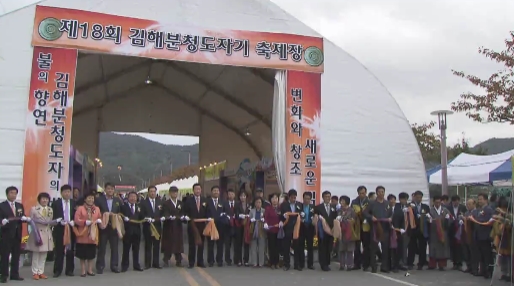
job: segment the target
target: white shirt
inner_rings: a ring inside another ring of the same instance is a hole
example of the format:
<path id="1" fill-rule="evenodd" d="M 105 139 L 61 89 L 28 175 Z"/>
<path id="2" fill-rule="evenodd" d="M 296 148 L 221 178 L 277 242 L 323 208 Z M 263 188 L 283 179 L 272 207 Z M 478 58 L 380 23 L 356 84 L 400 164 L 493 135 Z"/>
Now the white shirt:
<path id="1" fill-rule="evenodd" d="M 176 209 L 177 205 L 177 201 L 172 201 L 174 200 L 170 198 L 170 200 Z"/>
<path id="2" fill-rule="evenodd" d="M 235 202 L 234 201 L 230 201 L 229 204 L 230 208 L 233 208 L 235 206 Z"/>
<path id="3" fill-rule="evenodd" d="M 434 206 L 434 208 L 439 216 L 440 214 L 441 216 L 442 207 L 441 205 L 439 208 L 435 208 Z"/>
<path id="4" fill-rule="evenodd" d="M 218 199 L 213 199 L 213 204 L 214 202 L 215 207 L 217 207 Z"/>
<path id="5" fill-rule="evenodd" d="M 459 215 L 460 215 L 458 211 L 460 209 L 457 207 L 452 208 L 454 209 L 454 213 L 457 218 Z"/>
<path id="6" fill-rule="evenodd" d="M 152 210 L 155 211 L 155 199 L 150 199 L 151 203 Z"/>
<path id="7" fill-rule="evenodd" d="M 70 217 L 71 213 L 71 209 L 70 200 L 66 201 L 67 200 L 62 199 L 62 204 L 63 216 L 63 220 L 68 222 L 71 221 Z M 68 209 L 68 214 L 66 215 L 65 211 L 66 209 L 66 205 Z"/>

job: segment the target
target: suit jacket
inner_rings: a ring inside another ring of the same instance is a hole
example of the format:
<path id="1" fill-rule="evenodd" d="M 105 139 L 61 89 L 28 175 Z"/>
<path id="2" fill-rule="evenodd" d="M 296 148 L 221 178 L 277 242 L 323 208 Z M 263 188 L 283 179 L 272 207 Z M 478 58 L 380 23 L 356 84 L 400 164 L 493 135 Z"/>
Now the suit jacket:
<path id="1" fill-rule="evenodd" d="M 288 220 L 288 222 L 284 227 L 284 232 L 293 231 L 294 227 L 295 224 L 297 219 L 301 219 L 298 214 L 298 216 L 290 216 Z M 283 223 L 286 219 L 284 216 L 285 213 L 292 212 L 291 208 L 291 204 L 288 202 L 283 202 L 280 207 L 281 216 L 281 220 Z M 303 210 L 303 206 L 300 202 L 295 202 L 295 207 L 293 212 L 296 213 L 301 213 Z"/>
<path id="2" fill-rule="evenodd" d="M 155 201 L 155 205 L 153 209 L 151 202 L 149 198 L 144 199 L 140 203 L 141 210 L 144 218 L 151 218 L 155 220 L 153 223 L 157 230 L 159 234 L 162 233 L 162 223 L 159 219 L 164 216 L 162 204 L 162 200 L 156 196 Z M 150 234 L 150 227 L 149 223 L 143 223 L 143 232 L 146 236 Z"/>
<path id="3" fill-rule="evenodd" d="M 306 221 L 308 220 L 310 226 L 311 224 L 312 226 L 312 221 L 315 214 L 315 206 L 314 204 L 310 204 L 309 207 L 309 215 L 304 217 L 303 220 Z M 305 208 L 305 205 L 302 205 L 302 209 L 301 212 L 304 212 Z"/>
<path id="4" fill-rule="evenodd" d="M 214 198 L 213 200 L 212 198 L 207 200 L 207 205 L 206 214 L 207 218 L 211 218 L 214 219 L 215 223 L 218 224 L 228 224 L 229 222 L 228 218 L 225 216 L 221 216 L 222 212 L 223 213 L 227 214 L 230 210 L 229 209 L 228 202 L 227 202 L 219 198 L 217 200 L 217 207 L 214 203 Z"/>
<path id="5" fill-rule="evenodd" d="M 414 217 L 416 225 L 416 229 L 419 229 L 420 225 L 420 219 L 418 216 L 418 214 L 427 214 L 430 212 L 430 208 L 429 205 L 422 203 L 421 204 L 421 211 L 419 212 L 418 213 L 417 206 L 415 203 L 411 202 L 411 206 L 413 210 Z"/>
<path id="6" fill-rule="evenodd" d="M 131 205 L 132 204 L 128 203 L 121 206 L 121 214 L 122 214 L 132 220 L 140 220 L 144 219 L 144 215 L 143 214 L 140 206 L 136 203 L 134 207 L 134 213 L 132 213 Z M 124 222 L 125 233 L 125 237 L 130 238 L 131 235 L 135 235 L 140 236 L 141 234 L 141 225 L 137 223 L 129 222 Z"/>
<path id="7" fill-rule="evenodd" d="M 396 204 L 393 209 L 392 223 L 395 228 L 403 229 L 405 230 L 406 229 L 405 222 L 405 214 L 403 211 L 403 209 L 401 203 L 396 203 Z"/>
<path id="8" fill-rule="evenodd" d="M 190 218 L 191 220 L 199 218 L 207 218 L 206 214 L 207 208 L 207 199 L 203 197 L 200 197 L 200 207 L 198 210 L 196 204 L 196 199 L 193 195 L 192 197 L 188 198 L 185 203 L 184 206 L 184 214 Z"/>
<path id="9" fill-rule="evenodd" d="M 324 203 L 317 205 L 314 210 L 316 214 L 323 217 L 329 226 L 331 228 L 332 228 L 334 224 L 334 220 L 337 218 L 338 214 L 334 206 L 332 205 L 330 205 L 330 213 L 328 214 L 326 210 L 325 205 Z"/>
<path id="10" fill-rule="evenodd" d="M 455 213 L 455 209 L 454 209 L 453 205 L 446 206 L 449 212 L 452 217 L 452 224 L 458 224 L 459 218 L 460 215 L 465 216 L 463 215 L 467 212 L 467 208 L 462 204 L 459 204 L 457 207 L 457 213 Z"/>
<path id="11" fill-rule="evenodd" d="M 244 204 L 245 206 L 245 208 L 243 208 L 243 203 L 239 201 L 237 201 L 234 208 L 235 221 L 234 223 L 236 227 L 243 227 L 243 220 L 245 219 L 240 219 L 239 216 L 241 214 L 248 215 L 250 211 L 251 207 L 250 204 L 246 203 Z"/>
<path id="12" fill-rule="evenodd" d="M 482 208 L 476 208 L 472 213 L 473 218 L 478 222 L 485 223 L 491 219 L 494 214 L 494 210 L 487 205 Z M 487 226 L 476 224 L 474 224 L 474 239 L 478 241 L 486 241 L 491 240 L 490 235 L 492 230 L 492 226 Z"/>
<path id="13" fill-rule="evenodd" d="M 182 224 L 182 222 L 180 219 L 184 214 L 184 203 L 180 200 L 177 199 L 176 206 L 172 203 L 171 199 L 162 203 L 162 215 L 168 219 L 169 217 L 174 216 L 176 220 L 167 220 L 164 222 L 164 226 L 166 226 L 174 224 Z"/>
<path id="14" fill-rule="evenodd" d="M 11 238 L 19 240 L 21 243 L 22 233 L 22 223 L 21 219 L 16 221 L 11 221 L 4 226 L 1 226 L 0 230 L 1 230 L 0 234 L 2 239 L 6 239 Z M 12 211 L 10 203 L 7 201 L 3 201 L 5 202 L 0 203 L 0 221 L 4 219 L 8 219 L 17 217 L 18 218 L 25 216 L 24 208 L 22 204 L 15 202 L 15 213 Z"/>
<path id="15" fill-rule="evenodd" d="M 109 211 L 107 200 L 106 196 L 99 196 L 95 201 L 95 205 L 99 208 L 102 214 Z M 118 197 L 114 196 L 113 199 L 111 213 L 116 213 L 114 214 L 120 213 L 121 207 L 123 204 L 122 200 Z"/>
<path id="16" fill-rule="evenodd" d="M 64 221 L 64 216 L 63 199 L 59 198 L 54 202 L 51 207 L 53 211 L 53 221 L 61 217 Z M 64 230 L 64 226 L 60 224 L 55 225 L 53 229 L 54 240 L 56 244 L 63 243 Z M 78 205 L 74 200 L 70 199 L 69 202 L 70 206 L 69 207 L 69 219 L 70 221 L 74 220 L 75 215 Z M 72 242 L 75 238 L 74 232 L 71 232 Z"/>

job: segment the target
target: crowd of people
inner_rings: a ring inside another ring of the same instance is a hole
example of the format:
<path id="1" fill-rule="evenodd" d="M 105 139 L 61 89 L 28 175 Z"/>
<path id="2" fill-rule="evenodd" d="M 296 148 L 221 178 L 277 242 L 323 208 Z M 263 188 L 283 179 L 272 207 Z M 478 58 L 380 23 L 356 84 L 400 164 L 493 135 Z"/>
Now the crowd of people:
<path id="1" fill-rule="evenodd" d="M 323 191 L 321 204 L 312 204 L 312 193 L 306 192 L 298 199 L 296 190 L 291 190 L 284 196 L 271 193 L 265 201 L 262 190 L 256 190 L 252 198 L 243 190 L 238 193 L 230 189 L 221 198 L 219 186 L 211 187 L 209 198 L 202 196 L 201 184 L 193 184 L 193 195 L 178 199 L 178 188 L 170 187 L 168 199 L 159 198 L 155 187 L 150 185 L 146 198 L 142 198 L 135 192 L 130 192 L 123 199 L 115 195 L 114 185 L 106 183 L 103 196 L 91 191 L 80 199 L 68 184 L 60 188 L 61 197 L 53 202 L 47 193 L 39 193 L 36 203 L 27 214 L 23 205 L 15 202 L 19 191 L 15 186 L 6 188 L 7 201 L 0 203 L 1 238 L 0 251 L 0 284 L 12 280 L 23 280 L 19 273 L 20 246 L 23 225 L 28 224 L 31 230 L 26 248 L 32 252 L 32 272 L 34 280 L 47 279 L 45 264 L 48 252 L 54 253 L 53 278 L 63 274 L 74 277 L 74 258 L 80 259 L 80 276 L 85 277 L 103 273 L 106 267 L 105 257 L 108 243 L 110 251 L 109 270 L 114 273 L 127 272 L 131 261 L 134 272 L 169 265 L 173 256 L 176 267 L 220 267 L 234 265 L 240 267 L 268 267 L 272 269 L 294 270 L 315 269 L 313 248 L 317 247 L 319 268 L 323 271 L 329 271 L 334 252 L 339 260 L 339 270 L 360 270 L 385 273 L 414 268 L 417 255 L 417 269 L 446 269 L 448 260 L 452 260 L 453 268 L 476 276 L 491 277 L 496 253 L 501 267 L 501 280 L 511 281 L 511 234 L 512 220 L 510 206 L 506 197 L 488 204 L 488 194 L 479 194 L 477 201 L 470 199 L 463 206 L 458 196 L 448 197 L 434 196 L 430 205 L 422 202 L 423 192 L 417 191 L 410 195 L 406 193 L 385 196 L 385 188 L 380 186 L 371 194 L 363 185 L 357 188 L 357 198 L 352 200 L 347 196 L 333 197 L 329 191 Z M 184 224 L 187 232 L 187 265 L 182 258 L 185 244 L 183 230 Z M 144 265 L 140 265 L 139 256 L 141 241 L 144 240 Z M 119 241 L 123 244 L 120 264 L 118 249 Z M 206 264 L 204 258 L 204 245 L 208 247 Z"/>

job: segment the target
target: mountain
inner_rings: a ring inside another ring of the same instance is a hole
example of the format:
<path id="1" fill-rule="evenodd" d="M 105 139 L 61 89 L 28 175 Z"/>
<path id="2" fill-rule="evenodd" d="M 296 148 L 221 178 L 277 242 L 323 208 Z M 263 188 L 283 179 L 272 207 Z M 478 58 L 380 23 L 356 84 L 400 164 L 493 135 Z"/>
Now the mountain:
<path id="1" fill-rule="evenodd" d="M 199 144 L 186 146 L 174 145 L 167 145 L 152 141 L 136 135 L 120 134 L 105 132 L 100 134 L 100 152 L 99 157 L 102 161 L 103 167 L 99 169 L 99 182 L 103 183 L 108 182 L 118 185 L 134 185 L 141 188 L 146 182 L 162 175 L 169 175 L 171 172 L 171 168 L 176 169 L 189 165 L 189 153 L 191 157 L 191 165 L 198 165 L 199 151 Z M 121 166 L 121 170 L 118 170 L 118 166 Z"/>
<path id="2" fill-rule="evenodd" d="M 514 149 L 514 138 L 491 138 L 487 140 L 478 144 L 471 149 L 477 150 L 475 149 L 481 148 L 485 150 L 487 154 L 496 154 L 508 151 Z"/>

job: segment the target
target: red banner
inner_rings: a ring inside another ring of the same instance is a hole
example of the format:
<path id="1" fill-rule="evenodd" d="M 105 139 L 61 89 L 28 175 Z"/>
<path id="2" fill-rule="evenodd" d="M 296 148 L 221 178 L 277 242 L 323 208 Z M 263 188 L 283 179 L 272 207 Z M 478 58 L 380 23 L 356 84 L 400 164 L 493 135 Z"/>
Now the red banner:
<path id="1" fill-rule="evenodd" d="M 22 189 L 22 201 L 26 210 L 35 205 L 37 196 L 41 192 L 48 192 L 52 198 L 60 195 L 60 188 L 63 184 L 67 184 L 69 179 L 69 157 L 71 141 L 71 129 L 73 110 L 73 101 L 78 51 L 69 49 L 34 47 L 30 87 L 27 114 L 25 148 Z"/>
<path id="2" fill-rule="evenodd" d="M 313 201 L 320 202 L 321 178 L 320 140 L 321 106 L 321 74 L 296 71 L 287 71 L 286 135 L 287 153 L 286 159 L 285 190 L 294 189 L 298 192 L 298 197 L 302 196 L 304 192 L 308 191 L 313 193 Z"/>

